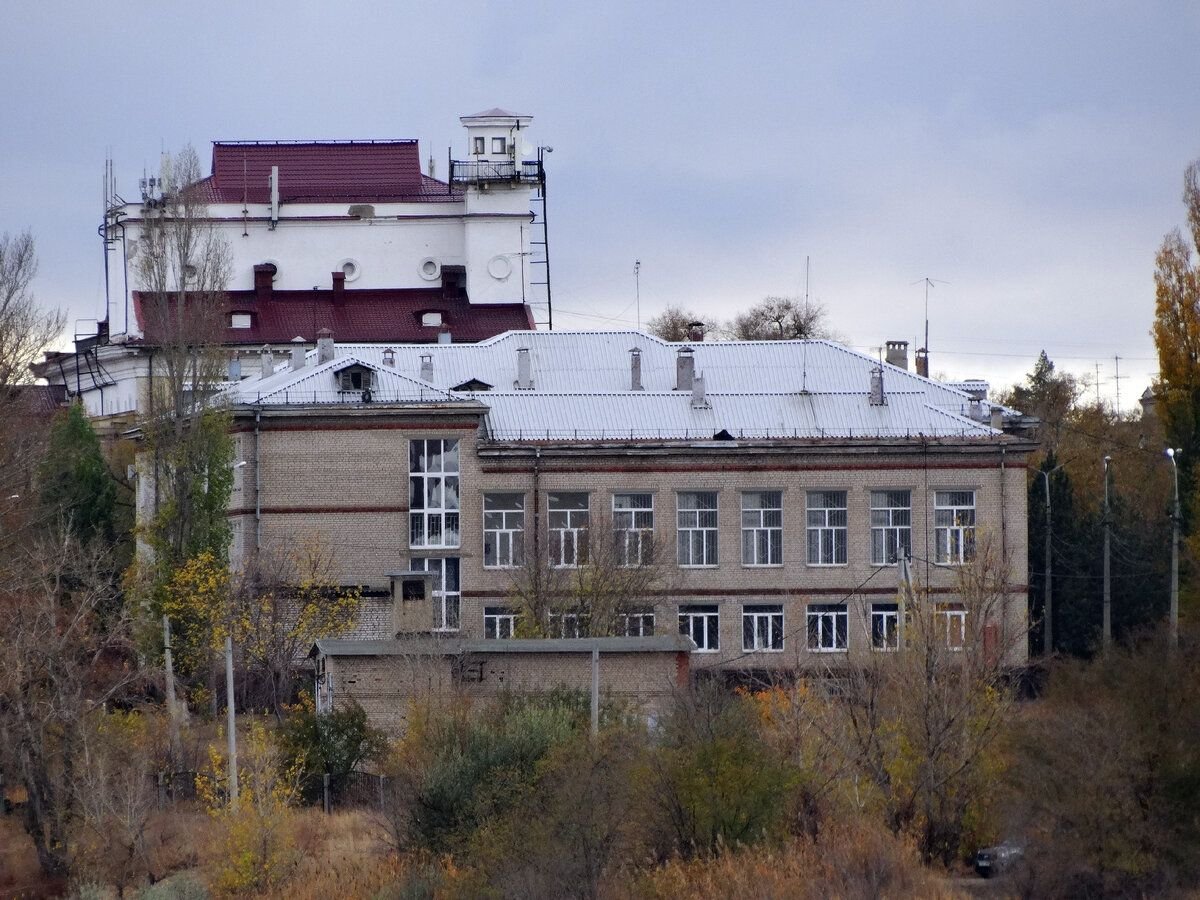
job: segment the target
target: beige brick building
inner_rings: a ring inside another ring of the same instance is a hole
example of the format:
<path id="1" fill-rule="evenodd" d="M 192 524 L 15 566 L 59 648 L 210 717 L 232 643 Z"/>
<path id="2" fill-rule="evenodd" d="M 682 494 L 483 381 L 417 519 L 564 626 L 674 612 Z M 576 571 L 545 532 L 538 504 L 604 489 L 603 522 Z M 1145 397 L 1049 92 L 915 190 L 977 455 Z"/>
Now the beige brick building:
<path id="1" fill-rule="evenodd" d="M 915 592 L 944 624 L 950 645 L 977 632 L 1013 665 L 1024 661 L 1027 622 L 1025 466 L 1032 444 L 1003 430 L 1007 412 L 963 391 L 824 341 L 672 344 L 638 333 L 513 332 L 479 344 L 389 347 L 324 343 L 297 368 L 243 381 L 232 394 L 239 462 L 231 513 L 237 565 L 284 541 L 316 541 L 333 551 L 338 581 L 365 586 L 368 599 L 356 638 L 392 639 L 397 634 L 434 633 L 467 641 L 512 637 L 519 609 L 513 595 L 534 568 L 570 569 L 602 556 L 635 566 L 657 553 L 644 595 L 626 598 L 618 626 L 628 635 L 687 633 L 697 644 L 690 669 L 779 670 L 836 667 L 863 655 L 895 649 L 902 556 L 910 554 Z M 975 555 L 989 558 L 994 589 L 986 603 L 960 592 L 960 576 L 973 568 Z M 406 572 L 430 571 L 430 591 L 414 601 L 400 600 Z M 561 615 L 545 625 L 561 637 L 587 636 L 587 621 Z"/>

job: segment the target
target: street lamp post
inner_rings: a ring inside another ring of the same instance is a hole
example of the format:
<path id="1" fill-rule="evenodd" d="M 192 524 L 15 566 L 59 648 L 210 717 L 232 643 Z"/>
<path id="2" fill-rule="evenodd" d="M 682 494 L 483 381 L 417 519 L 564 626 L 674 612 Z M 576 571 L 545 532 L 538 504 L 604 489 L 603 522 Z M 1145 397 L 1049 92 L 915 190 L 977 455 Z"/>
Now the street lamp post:
<path id="1" fill-rule="evenodd" d="M 1111 646 L 1112 639 L 1111 616 L 1111 584 L 1110 561 L 1111 522 L 1110 513 L 1109 484 L 1109 474 L 1111 457 L 1104 456 L 1104 503 L 1103 524 L 1104 528 L 1103 547 L 1103 597 L 1102 634 L 1103 648 L 1107 651 Z"/>
<path id="2" fill-rule="evenodd" d="M 1178 621 L 1179 603 L 1178 556 L 1180 517 L 1180 502 L 1177 458 L 1182 452 L 1182 448 L 1167 448 L 1165 452 L 1172 464 L 1174 480 L 1174 498 L 1172 516 L 1172 542 L 1171 565 L 1169 618 L 1169 638 L 1171 649 L 1178 647 Z"/>

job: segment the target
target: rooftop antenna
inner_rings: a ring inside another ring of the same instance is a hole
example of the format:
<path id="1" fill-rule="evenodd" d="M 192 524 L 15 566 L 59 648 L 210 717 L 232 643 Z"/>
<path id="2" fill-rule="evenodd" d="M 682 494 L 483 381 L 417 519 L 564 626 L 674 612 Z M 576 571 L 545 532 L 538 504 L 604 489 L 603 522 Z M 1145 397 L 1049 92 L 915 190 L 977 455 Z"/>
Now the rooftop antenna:
<path id="1" fill-rule="evenodd" d="M 1119 381 L 1130 376 L 1120 376 L 1119 369 L 1119 356 L 1114 356 L 1114 361 L 1115 371 L 1112 379 L 1115 384 L 1115 394 L 1116 414 L 1119 418 L 1121 412 L 1120 391 Z"/>
<path id="2" fill-rule="evenodd" d="M 635 260 L 634 270 L 635 280 L 635 297 L 637 312 L 636 311 L 637 321 L 637 328 L 640 332 L 640 268 L 641 264 L 640 259 Z"/>
<path id="3" fill-rule="evenodd" d="M 1100 378 L 1099 374 L 1100 368 L 1100 364 L 1097 360 L 1095 363 L 1095 379 L 1096 401 L 1097 408 L 1101 405 L 1100 391 Z"/>
<path id="4" fill-rule="evenodd" d="M 928 306 L 929 294 L 930 289 L 937 284 L 949 284 L 949 282 L 943 280 L 931 278 L 927 276 L 912 283 L 912 285 L 924 283 L 925 287 L 924 294 L 924 344 L 922 348 L 925 352 L 927 359 L 929 348 L 929 310 Z"/>

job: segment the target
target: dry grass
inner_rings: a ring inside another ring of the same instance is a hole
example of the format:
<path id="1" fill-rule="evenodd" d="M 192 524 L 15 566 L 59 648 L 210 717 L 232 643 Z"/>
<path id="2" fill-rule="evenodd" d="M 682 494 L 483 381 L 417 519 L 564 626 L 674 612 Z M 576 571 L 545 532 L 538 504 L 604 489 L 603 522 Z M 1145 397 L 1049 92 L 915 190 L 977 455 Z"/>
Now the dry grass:
<path id="1" fill-rule="evenodd" d="M 46 879 L 40 871 L 32 842 L 25 832 L 18 818 L 11 816 L 0 816 L 0 898 L 28 898 L 54 896 L 62 892 L 66 886 L 58 881 Z"/>

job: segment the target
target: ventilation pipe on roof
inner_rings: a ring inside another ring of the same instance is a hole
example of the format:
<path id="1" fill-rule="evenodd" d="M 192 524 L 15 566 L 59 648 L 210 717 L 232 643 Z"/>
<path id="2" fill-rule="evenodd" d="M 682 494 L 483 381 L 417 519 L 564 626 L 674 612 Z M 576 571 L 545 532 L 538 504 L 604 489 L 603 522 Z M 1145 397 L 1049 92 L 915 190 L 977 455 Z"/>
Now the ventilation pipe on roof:
<path id="1" fill-rule="evenodd" d="M 999 431 L 1003 431 L 1003 413 L 1000 407 L 993 406 L 990 411 L 990 427 Z"/>
<path id="2" fill-rule="evenodd" d="M 694 377 L 691 390 L 691 405 L 692 409 L 707 409 L 712 407 L 706 398 L 704 378 L 701 374 Z"/>
<path id="3" fill-rule="evenodd" d="M 448 325 L 443 324 L 438 334 L 437 344 L 452 344 L 452 335 Z"/>
<path id="4" fill-rule="evenodd" d="M 884 392 L 882 367 L 875 366 L 871 368 L 870 379 L 869 404 L 872 406 L 879 406 L 886 405 L 886 398 Z"/>
<path id="5" fill-rule="evenodd" d="M 887 363 L 902 369 L 908 370 L 908 341 L 888 340 L 886 343 L 886 359 Z"/>
<path id="6" fill-rule="evenodd" d="M 692 389 L 694 378 L 694 353 L 690 347 L 682 347 L 677 354 L 677 378 L 675 390 L 683 391 Z"/>
<path id="7" fill-rule="evenodd" d="M 264 344 L 261 350 L 260 375 L 263 379 L 269 377 L 274 373 L 274 358 L 271 346 Z"/>
<path id="8" fill-rule="evenodd" d="M 433 377 L 433 358 L 432 354 L 423 354 L 420 358 L 420 372 L 419 376 L 421 380 L 432 383 Z"/>
<path id="9" fill-rule="evenodd" d="M 270 227 L 273 231 L 279 221 L 280 194 L 279 185 L 279 166 L 272 166 L 269 178 L 270 200 Z"/>
<path id="10" fill-rule="evenodd" d="M 306 360 L 306 348 L 302 345 L 298 345 L 291 348 L 291 370 L 297 371 L 305 367 Z"/>
<path id="11" fill-rule="evenodd" d="M 394 349 L 389 347 L 384 350 L 382 357 L 382 362 L 384 366 L 395 368 L 395 353 Z"/>
<path id="12" fill-rule="evenodd" d="M 916 351 L 915 357 L 915 364 L 916 372 L 919 376 L 929 378 L 929 365 L 928 350 L 925 348 L 921 348 Z"/>
<path id="13" fill-rule="evenodd" d="M 630 350 L 631 364 L 631 391 L 643 391 L 641 361 L 641 349 L 635 347 Z"/>
<path id="14" fill-rule="evenodd" d="M 706 328 L 704 323 L 697 321 L 688 324 L 689 340 L 693 342 L 703 342 L 705 338 L 705 334 Z"/>
<path id="15" fill-rule="evenodd" d="M 531 371 L 530 349 L 526 348 L 519 348 L 517 351 L 517 379 L 514 385 L 516 389 L 523 390 L 531 390 L 533 387 Z"/>
<path id="16" fill-rule="evenodd" d="M 318 332 L 317 349 L 317 365 L 333 361 L 335 354 L 335 346 L 332 331 L 327 328 L 323 328 Z"/>

